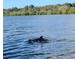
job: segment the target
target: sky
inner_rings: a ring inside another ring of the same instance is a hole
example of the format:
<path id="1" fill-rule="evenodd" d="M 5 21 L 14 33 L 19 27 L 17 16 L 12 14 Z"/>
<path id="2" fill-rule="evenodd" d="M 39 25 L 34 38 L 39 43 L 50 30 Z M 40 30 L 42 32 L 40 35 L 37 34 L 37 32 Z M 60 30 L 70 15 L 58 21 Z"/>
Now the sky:
<path id="1" fill-rule="evenodd" d="M 41 6 L 54 4 L 62 4 L 67 2 L 72 3 L 76 1 L 72 0 L 3 0 L 3 8 L 9 8 L 16 7 L 20 8 L 25 6 L 28 5 Z"/>

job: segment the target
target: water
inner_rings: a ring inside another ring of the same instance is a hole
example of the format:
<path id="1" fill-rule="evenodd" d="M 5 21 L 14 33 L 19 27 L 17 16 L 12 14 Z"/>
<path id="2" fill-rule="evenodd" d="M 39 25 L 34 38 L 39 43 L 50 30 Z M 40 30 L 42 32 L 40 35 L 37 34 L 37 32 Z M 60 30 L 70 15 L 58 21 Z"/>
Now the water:
<path id="1" fill-rule="evenodd" d="M 49 59 L 47 58 L 56 59 L 75 59 L 75 45 L 74 47 L 75 43 L 74 45 L 75 41 L 74 35 L 75 36 L 74 30 L 75 32 L 74 25 L 75 22 L 74 15 L 42 15 L 40 16 L 4 16 L 4 35 L 3 46 L 4 44 L 3 49 L 3 58 L 6 59 Z M 41 44 L 30 44 L 29 45 L 27 41 L 32 38 L 40 37 L 42 35 L 45 37 L 43 38 L 48 38 L 50 41 L 50 43 L 48 43 L 42 44 L 42 47 Z"/>

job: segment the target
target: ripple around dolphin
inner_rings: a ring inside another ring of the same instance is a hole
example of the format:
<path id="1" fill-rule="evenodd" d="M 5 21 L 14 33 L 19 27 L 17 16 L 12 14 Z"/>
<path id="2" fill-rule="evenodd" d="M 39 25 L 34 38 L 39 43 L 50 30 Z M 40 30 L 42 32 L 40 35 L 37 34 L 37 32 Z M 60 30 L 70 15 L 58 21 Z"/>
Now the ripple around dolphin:
<path id="1" fill-rule="evenodd" d="M 5 52 L 8 51 L 6 52 L 17 49 L 17 47 L 12 47 L 10 48 L 4 49 L 3 51 Z"/>
<path id="2" fill-rule="evenodd" d="M 22 54 L 18 54 L 14 53 L 16 54 L 12 53 L 10 53 L 6 56 L 4 56 L 4 59 L 17 57 L 26 56 L 32 56 L 36 55 L 34 56 L 43 55 L 47 55 L 51 53 L 34 53 Z M 4 55 L 6 55 L 5 53 Z M 14 54 L 14 55 L 13 56 L 13 54 Z"/>

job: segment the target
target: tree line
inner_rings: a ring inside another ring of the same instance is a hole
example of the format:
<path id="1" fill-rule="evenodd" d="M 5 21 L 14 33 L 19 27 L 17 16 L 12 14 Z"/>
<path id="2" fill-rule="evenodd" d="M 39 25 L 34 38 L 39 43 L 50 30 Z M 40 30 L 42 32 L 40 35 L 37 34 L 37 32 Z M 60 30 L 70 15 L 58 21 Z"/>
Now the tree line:
<path id="1" fill-rule="evenodd" d="M 32 5 L 26 6 L 22 8 L 12 7 L 14 8 L 3 9 L 3 15 L 6 16 L 20 16 L 33 15 L 45 15 L 58 14 L 75 14 L 75 3 L 66 3 L 62 4 L 51 5 L 41 6 L 36 6 Z"/>

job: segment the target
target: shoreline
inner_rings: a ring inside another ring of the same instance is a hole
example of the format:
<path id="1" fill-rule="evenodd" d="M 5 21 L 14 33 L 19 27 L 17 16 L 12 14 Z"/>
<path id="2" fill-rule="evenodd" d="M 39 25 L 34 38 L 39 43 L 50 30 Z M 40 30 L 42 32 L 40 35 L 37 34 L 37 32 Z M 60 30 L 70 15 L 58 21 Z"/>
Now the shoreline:
<path id="1" fill-rule="evenodd" d="M 76 15 L 74 14 L 53 14 L 49 15 L 50 16 L 55 15 L 53 16 L 57 15 L 59 16 L 60 15 Z M 47 14 L 45 15 L 20 15 L 23 16 L 48 16 Z M 8 16 L 13 16 L 11 15 L 10 15 Z M 18 14 L 17 16 L 19 16 Z M 3 14 L 3 16 L 4 16 L 4 15 Z"/>

